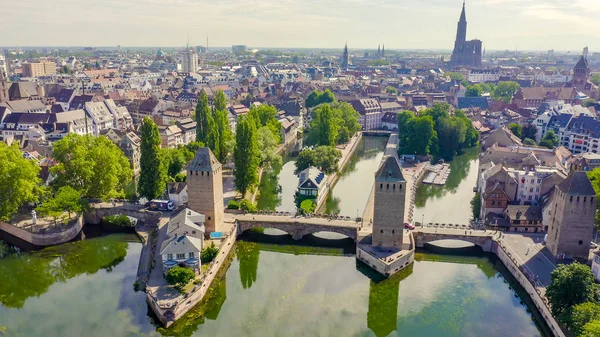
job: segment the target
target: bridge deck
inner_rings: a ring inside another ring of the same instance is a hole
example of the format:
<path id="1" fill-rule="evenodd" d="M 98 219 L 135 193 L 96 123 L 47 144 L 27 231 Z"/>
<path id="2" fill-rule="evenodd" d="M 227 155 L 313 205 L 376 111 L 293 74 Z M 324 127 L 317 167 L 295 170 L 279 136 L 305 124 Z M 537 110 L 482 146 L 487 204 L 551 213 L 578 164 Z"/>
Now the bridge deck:
<path id="1" fill-rule="evenodd" d="M 303 217 L 283 216 L 252 214 L 235 214 L 225 213 L 225 221 L 236 221 L 234 220 L 273 223 L 290 224 L 307 225 L 314 225 L 347 228 L 359 228 L 360 222 L 341 220 L 331 220 L 324 218 L 313 217 L 311 218 Z"/>

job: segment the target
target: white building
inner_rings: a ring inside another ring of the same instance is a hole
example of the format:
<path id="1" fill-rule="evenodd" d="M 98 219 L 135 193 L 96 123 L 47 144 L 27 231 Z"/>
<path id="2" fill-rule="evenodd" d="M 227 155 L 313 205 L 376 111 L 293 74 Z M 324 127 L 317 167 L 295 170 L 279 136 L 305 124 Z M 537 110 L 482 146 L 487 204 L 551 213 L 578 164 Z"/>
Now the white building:
<path id="1" fill-rule="evenodd" d="M 114 117 L 106 105 L 102 102 L 85 102 L 85 110 L 91 118 L 94 124 L 95 128 L 94 132 L 97 137 L 102 130 L 107 130 L 116 127 Z"/>
<path id="2" fill-rule="evenodd" d="M 326 175 L 322 172 L 316 168 L 311 166 L 300 172 L 299 176 L 299 180 L 297 193 L 301 196 L 314 198 L 315 204 L 319 205 L 319 204 L 325 196 L 325 192 L 327 188 L 326 183 Z"/>
<path id="3" fill-rule="evenodd" d="M 167 230 L 167 238 L 161 245 L 160 253 L 163 264 L 163 273 L 165 274 L 172 268 L 178 265 L 183 265 L 195 269 L 199 269 L 201 263 L 200 256 L 204 243 L 205 225 L 204 227 L 205 217 L 206 216 L 186 208 L 170 218 Z"/>
<path id="4" fill-rule="evenodd" d="M 196 73 L 198 70 L 198 56 L 193 48 L 186 48 L 186 49 L 183 54 L 182 71 L 188 73 Z"/>
<path id="5" fill-rule="evenodd" d="M 473 83 L 496 82 L 500 79 L 501 73 L 497 70 L 486 69 L 484 70 L 473 70 L 469 73 L 468 77 L 468 81 Z"/>
<path id="6" fill-rule="evenodd" d="M 560 130 L 564 131 L 564 130 L 573 116 L 580 115 L 584 116 L 595 117 L 593 113 L 587 108 L 580 105 L 576 105 L 566 104 L 562 101 L 549 102 L 549 106 L 546 111 L 537 117 L 534 123 L 537 128 L 536 140 L 538 143 L 549 129 L 549 124 L 555 131 Z"/>
<path id="7" fill-rule="evenodd" d="M 595 277 L 596 282 L 600 282 L 600 251 L 596 250 L 592 253 L 594 253 L 594 255 L 592 263 L 592 271 Z"/>

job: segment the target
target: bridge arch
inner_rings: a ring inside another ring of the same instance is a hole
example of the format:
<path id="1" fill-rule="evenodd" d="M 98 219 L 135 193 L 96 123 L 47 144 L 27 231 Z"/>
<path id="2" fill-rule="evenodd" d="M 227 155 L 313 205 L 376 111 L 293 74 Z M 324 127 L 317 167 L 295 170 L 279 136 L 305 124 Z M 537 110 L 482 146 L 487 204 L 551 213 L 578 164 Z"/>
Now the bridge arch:
<path id="1" fill-rule="evenodd" d="M 415 238 L 416 247 L 423 248 L 426 244 L 444 240 L 454 240 L 461 241 L 473 244 L 479 247 L 484 251 L 488 252 L 492 250 L 493 237 L 491 234 L 487 235 L 478 233 L 474 234 L 461 234 L 460 230 L 456 233 L 444 232 L 439 233 L 432 232 L 414 231 L 413 234 Z"/>
<path id="2" fill-rule="evenodd" d="M 356 241 L 358 236 L 358 231 L 356 227 L 331 226 L 315 224 L 296 223 L 284 221 L 279 222 L 274 220 L 272 221 L 266 221 L 238 219 L 237 221 L 238 231 L 240 234 L 249 229 L 254 228 L 274 228 L 285 232 L 291 235 L 294 240 L 301 240 L 306 235 L 321 232 L 330 232 L 344 235 Z"/>
<path id="3" fill-rule="evenodd" d="M 85 223 L 92 224 L 99 224 L 104 217 L 112 215 L 126 215 L 135 218 L 149 226 L 158 226 L 161 217 L 163 216 L 162 212 L 154 211 L 150 211 L 139 205 L 131 204 L 123 204 L 123 205 L 115 207 L 111 205 L 91 205 L 90 210 L 85 213 L 84 218 Z"/>

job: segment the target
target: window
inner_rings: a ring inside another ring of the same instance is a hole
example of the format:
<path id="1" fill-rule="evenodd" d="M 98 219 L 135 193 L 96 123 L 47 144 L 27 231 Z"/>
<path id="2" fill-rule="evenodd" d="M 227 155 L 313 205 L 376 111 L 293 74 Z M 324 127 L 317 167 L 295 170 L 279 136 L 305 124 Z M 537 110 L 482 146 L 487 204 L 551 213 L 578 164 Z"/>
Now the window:
<path id="1" fill-rule="evenodd" d="M 538 184 L 541 183 L 541 179 L 538 179 L 537 182 Z"/>
<path id="2" fill-rule="evenodd" d="M 580 197 L 578 195 L 576 201 L 579 202 L 580 201 Z"/>
<path id="3" fill-rule="evenodd" d="M 177 253 L 176 255 L 177 259 L 185 259 L 185 253 Z"/>
<path id="4" fill-rule="evenodd" d="M 173 254 L 167 254 L 167 258 L 168 260 L 172 260 L 173 258 Z"/>
<path id="5" fill-rule="evenodd" d="M 383 230 L 381 230 L 380 233 L 383 234 Z"/>
<path id="6" fill-rule="evenodd" d="M 399 185 L 399 189 L 401 190 L 402 189 L 402 185 L 400 183 Z"/>
<path id="7" fill-rule="evenodd" d="M 390 183 L 386 184 L 386 189 L 389 189 L 389 184 Z"/>
<path id="8" fill-rule="evenodd" d="M 381 182 L 380 187 L 381 190 L 383 188 L 383 184 Z"/>
<path id="9" fill-rule="evenodd" d="M 392 234 L 395 234 L 395 230 L 392 230 Z"/>
<path id="10" fill-rule="evenodd" d="M 189 252 L 188 254 L 188 258 L 194 258 L 195 256 L 194 252 Z"/>
<path id="11" fill-rule="evenodd" d="M 193 229 L 192 234 L 196 234 L 196 231 L 194 230 Z"/>
<path id="12" fill-rule="evenodd" d="M 581 240 L 579 240 L 578 244 L 581 245 L 583 244 L 583 241 Z"/>

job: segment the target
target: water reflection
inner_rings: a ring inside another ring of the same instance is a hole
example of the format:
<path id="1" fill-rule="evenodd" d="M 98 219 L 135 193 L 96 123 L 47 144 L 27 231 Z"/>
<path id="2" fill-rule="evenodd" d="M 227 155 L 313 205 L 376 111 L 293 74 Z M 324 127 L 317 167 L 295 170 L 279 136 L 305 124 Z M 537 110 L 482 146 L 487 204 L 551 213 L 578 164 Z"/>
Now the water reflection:
<path id="1" fill-rule="evenodd" d="M 257 204 L 258 209 L 263 210 L 294 212 L 296 211 L 296 206 L 294 197 L 298 183 L 298 178 L 294 173 L 296 159 L 284 154 L 283 159 L 283 164 L 274 166 L 267 172 L 263 176 L 259 189 L 260 193 Z"/>
<path id="2" fill-rule="evenodd" d="M 355 152 L 341 174 L 340 178 L 327 198 L 325 205 L 325 213 L 332 214 L 339 214 L 353 217 L 362 216 L 373 185 L 375 172 L 379 167 L 388 138 L 386 137 L 363 137 Z"/>
<path id="3" fill-rule="evenodd" d="M 475 193 L 473 189 L 476 185 L 479 148 L 475 147 L 464 150 L 463 154 L 454 158 L 450 163 L 451 167 L 451 171 L 445 186 L 439 186 L 422 184 L 418 185 L 415 201 L 416 208 L 414 214 L 415 221 L 423 221 L 425 223 L 450 223 L 467 224 L 472 215 L 470 205 L 470 201 Z"/>
<path id="4" fill-rule="evenodd" d="M 258 269 L 258 263 L 259 259 L 260 251 L 258 244 L 250 242 L 241 241 L 237 243 L 236 251 L 237 259 L 239 263 L 239 271 L 241 283 L 244 289 L 250 288 L 257 279 Z"/>
<path id="5" fill-rule="evenodd" d="M 56 282 L 64 282 L 82 274 L 92 275 L 101 269 L 111 272 L 112 268 L 124 260 L 127 253 L 128 243 L 123 240 L 123 236 L 111 236 L 106 238 L 79 241 L 49 248 L 30 254 L 13 255 L 0 260 L 0 274 L 2 278 L 0 285 L 0 303 L 9 308 L 22 308 L 27 299 L 34 296 L 38 297 L 47 292 L 50 286 Z"/>
<path id="6" fill-rule="evenodd" d="M 385 337 L 397 329 L 398 317 L 399 292 L 400 282 L 411 274 L 413 270 L 413 264 L 388 279 L 378 282 L 375 280 L 370 280 L 369 297 L 369 303 L 367 317 L 367 325 L 377 337 Z"/>

